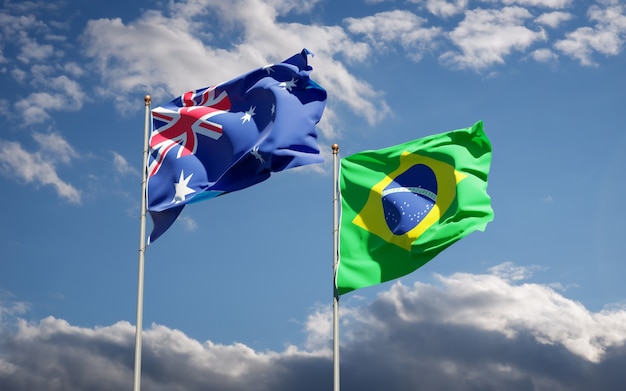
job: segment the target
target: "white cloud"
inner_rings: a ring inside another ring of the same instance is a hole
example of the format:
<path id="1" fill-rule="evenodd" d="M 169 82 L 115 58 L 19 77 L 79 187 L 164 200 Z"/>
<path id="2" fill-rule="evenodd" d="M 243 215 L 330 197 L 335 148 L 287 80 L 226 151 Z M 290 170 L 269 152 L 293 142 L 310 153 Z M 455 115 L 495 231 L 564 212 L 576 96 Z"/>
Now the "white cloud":
<path id="1" fill-rule="evenodd" d="M 113 157 L 113 165 L 116 171 L 120 174 L 124 175 L 128 174 L 132 174 L 134 175 L 139 173 L 133 166 L 131 166 L 128 162 L 123 156 L 118 153 L 113 151 L 112 153 Z"/>
<path id="2" fill-rule="evenodd" d="M 607 6 L 603 7 L 596 5 L 590 7 L 588 13 L 590 21 L 596 21 L 595 27 L 581 27 L 572 32 L 566 34 L 566 38 L 555 43 L 554 47 L 571 57 L 577 59 L 582 65 L 591 66 L 598 65 L 592 58 L 594 52 L 609 56 L 614 56 L 621 53 L 626 35 L 626 6 L 612 1 L 606 1 Z"/>
<path id="3" fill-rule="evenodd" d="M 33 136 L 36 142 L 39 144 L 41 152 L 45 154 L 47 159 L 55 162 L 58 161 L 67 164 L 74 158 L 78 158 L 78 153 L 73 148 L 62 136 L 57 133 L 50 133 L 46 134 L 40 133 L 34 133 Z"/>
<path id="4" fill-rule="evenodd" d="M 11 76 L 17 81 L 20 82 L 20 83 L 25 81 L 28 75 L 24 70 L 17 68 L 13 68 L 10 72 Z"/>
<path id="5" fill-rule="evenodd" d="M 5 99 L 0 99 L 0 116 L 9 117 L 13 114 L 12 113 L 10 109 L 9 101 Z"/>
<path id="6" fill-rule="evenodd" d="M 427 296 L 436 302 L 444 298 L 439 296 L 444 294 L 447 305 L 443 308 L 429 308 L 430 316 L 435 316 L 438 323 L 470 325 L 479 329 L 498 332 L 512 339 L 524 332 L 533 336 L 538 343 L 562 346 L 573 354 L 595 363 L 599 362 L 608 348 L 622 345 L 626 339 L 626 311 L 622 310 L 610 312 L 590 313 L 582 304 L 568 299 L 546 286 L 528 283 L 521 285 L 515 285 L 496 275 L 474 275 L 458 273 L 448 277 L 439 277 L 444 289 L 418 284 L 411 290 L 401 285 L 396 285 L 382 297 L 401 307 L 398 312 L 406 312 L 416 319 L 425 319 L 417 310 L 417 301 Z"/>
<path id="7" fill-rule="evenodd" d="M 567 12 L 556 11 L 542 14 L 534 20 L 536 23 L 541 24 L 548 26 L 552 28 L 557 28 L 562 22 L 570 20 L 573 15 Z"/>
<path id="8" fill-rule="evenodd" d="M 542 49 L 538 49 L 530 53 L 531 57 L 536 61 L 541 62 L 547 62 L 556 60 L 558 57 L 554 52 L 549 49 L 544 48 Z"/>
<path id="9" fill-rule="evenodd" d="M 410 3 L 425 4 L 427 10 L 438 17 L 447 18 L 451 16 L 456 15 L 468 9 L 469 1 L 467 0 L 409 0 Z M 569 7 L 572 3 L 573 0 L 482 0 L 483 5 L 488 5 L 495 4 L 497 8 L 498 4 L 503 4 L 507 6 L 520 6 L 525 8 L 552 9 L 563 9 Z"/>
<path id="10" fill-rule="evenodd" d="M 621 44 L 617 36 L 609 31 L 597 30 L 588 27 L 580 28 L 573 32 L 567 34 L 567 39 L 558 41 L 554 46 L 565 54 L 578 60 L 582 65 L 593 66 L 598 64 L 590 58 L 595 51 L 605 54 L 614 54 Z"/>
<path id="11" fill-rule="evenodd" d="M 45 25 L 39 21 L 32 15 L 25 16 L 29 13 L 24 13 L 18 17 L 4 12 L 0 12 L 0 30 L 5 38 L 6 39 L 16 40 L 23 31 L 35 28 L 40 28 Z"/>
<path id="12" fill-rule="evenodd" d="M 265 0 L 264 2 L 268 4 L 282 14 L 286 14 L 292 12 L 300 14 L 307 13 L 311 11 L 317 4 L 322 2 L 324 0 L 309 0 L 305 1 L 301 0 Z"/>
<path id="13" fill-rule="evenodd" d="M 513 282 L 519 281 L 526 280 L 532 277 L 534 271 L 540 269 L 537 267 L 528 267 L 516 266 L 511 262 L 506 262 L 490 268 L 489 271 L 492 274 L 506 281 Z"/>
<path id="14" fill-rule="evenodd" d="M 533 31 L 524 26 L 524 21 L 532 17 L 528 10 L 518 7 L 506 7 L 500 10 L 475 9 L 467 12 L 464 19 L 449 35 L 452 42 L 461 49 L 461 53 L 449 51 L 445 53 L 440 57 L 443 62 L 451 66 L 463 69 L 467 68 L 479 70 L 498 64 L 503 64 L 505 56 L 510 54 L 514 50 L 523 51 L 536 42 L 546 40 L 547 36 L 543 30 Z"/>
<path id="15" fill-rule="evenodd" d="M 127 388 L 132 382 L 132 350 L 134 338 L 134 327 L 127 322 L 119 322 L 111 326 L 90 329 L 73 326 L 63 320 L 49 317 L 36 324 L 19 321 L 17 333 L 12 337 L 11 347 L 20 347 L 11 350 L 11 354 L 1 367 L 8 368 L 4 373 L 0 370 L 0 386 L 14 385 L 11 389 L 66 390 L 117 390 Z M 258 352 L 242 344 L 223 345 L 210 342 L 202 343 L 188 337 L 180 331 L 157 325 L 143 331 L 142 388 L 156 390 L 171 390 L 176 389 L 195 390 L 205 389 L 238 390 L 248 389 L 271 390 L 271 385 L 277 381 L 274 376 L 281 372 L 280 361 L 288 358 L 303 359 L 316 356 L 291 348 L 282 353 Z"/>
<path id="16" fill-rule="evenodd" d="M 5 361 L 1 358 L 0 359 L 0 376 L 5 376 L 12 375 L 15 371 L 17 368 L 13 365 Z"/>
<path id="17" fill-rule="evenodd" d="M 68 107 L 64 110 L 71 111 L 80 109 L 86 97 L 80 86 L 80 84 L 74 80 L 69 79 L 66 75 L 60 75 L 49 80 L 49 85 L 53 88 L 63 93 L 67 97 Z"/>
<path id="18" fill-rule="evenodd" d="M 53 135 L 35 135 L 37 141 L 43 142 L 41 151 L 35 152 L 29 152 L 23 149 L 19 143 L 0 140 L 0 167 L 5 175 L 17 178 L 28 183 L 33 183 L 37 186 L 42 185 L 50 185 L 54 187 L 58 195 L 63 198 L 72 203 L 80 203 L 81 199 L 80 192 L 73 186 L 60 179 L 56 171 L 55 163 L 59 161 L 67 163 L 72 155 L 62 155 L 62 151 L 73 152 L 70 146 L 57 136 Z"/>
<path id="19" fill-rule="evenodd" d="M 458 273 L 448 276 L 438 276 L 439 285 L 417 283 L 410 287 L 397 283 L 365 306 L 350 306 L 358 297 L 352 293 L 341 300 L 341 382 L 351 389 L 379 389 L 400 390 L 418 388 L 456 390 L 500 389 L 515 390 L 565 390 L 618 389 L 623 380 L 621 369 L 626 362 L 626 310 L 622 307 L 593 313 L 579 303 L 564 297 L 549 286 L 525 282 L 530 273 L 526 268 L 507 263 L 490 269 L 497 274 L 477 274 Z M 225 345 L 210 341 L 200 342 L 177 330 L 155 324 L 143 332 L 142 386 L 153 390 L 288 390 L 317 390 L 327 388 L 332 379 L 331 310 L 326 306 L 313 311 L 306 322 L 307 349 L 289 346 L 282 351 L 257 351 L 241 343 Z M 124 320 L 111 326 L 90 328 L 73 326 L 61 319 L 48 317 L 35 324 L 18 319 L 15 327 L 3 329 L 4 352 L 0 365 L 0 389 L 75 390 L 110 390 L 127 388 L 131 382 L 133 366 L 134 327 Z"/>
<path id="20" fill-rule="evenodd" d="M 24 92 L 19 94 L 27 98 L 16 99 L 15 107 L 24 117 L 23 125 L 39 124 L 50 119 L 50 111 L 74 111 L 80 109 L 86 99 L 86 95 L 77 81 L 69 78 L 64 72 L 75 77 L 83 74 L 74 62 L 65 63 L 64 58 L 65 53 L 60 49 L 66 38 L 50 32 L 51 27 L 37 19 L 35 15 L 23 16 L 16 16 L 0 11 L 0 41 L 17 51 L 16 59 L 11 59 L 10 75 L 18 82 L 22 84 L 28 84 L 36 90 L 28 94 Z M 36 4 L 28 2 L 20 5 L 12 4 L 7 4 L 7 9 L 27 15 L 36 11 L 48 10 L 57 6 L 44 4 Z M 48 42 L 42 43 L 42 39 Z"/>
<path id="21" fill-rule="evenodd" d="M 468 4 L 468 0 L 455 0 L 450 2 L 445 0 L 427 0 L 426 5 L 427 9 L 433 14 L 445 18 L 458 14 L 462 12 L 467 8 Z"/>
<path id="22" fill-rule="evenodd" d="M 183 225 L 187 231 L 193 232 L 194 231 L 198 228 L 197 222 L 192 218 L 188 216 L 183 216 L 178 217 L 177 221 L 180 221 Z"/>
<path id="23" fill-rule="evenodd" d="M 556 9 L 562 9 L 567 7 L 572 4 L 573 0 L 502 0 L 502 3 L 506 5 L 518 5 L 528 7 L 538 7 Z"/>
<path id="24" fill-rule="evenodd" d="M 29 308 L 29 306 L 26 302 L 15 301 L 13 295 L 3 290 L 0 290 L 0 331 L 7 321 L 7 318 L 13 318 L 19 315 L 25 314 Z"/>
<path id="25" fill-rule="evenodd" d="M 373 336 L 393 332 L 393 322 L 385 319 L 386 316 L 395 317 L 416 327 L 420 324 L 458 325 L 501 334 L 515 344 L 514 340 L 521 335 L 531 335 L 537 344 L 563 347 L 572 354 L 593 363 L 600 363 L 607 351 L 615 347 L 623 346 L 626 340 L 626 309 L 616 308 L 595 313 L 589 311 L 580 303 L 566 298 L 552 288 L 553 284 L 543 285 L 523 282 L 531 276 L 536 267 L 520 267 L 509 262 L 490 268 L 491 274 L 476 275 L 464 273 L 457 273 L 450 276 L 438 276 L 441 286 L 417 283 L 411 288 L 399 283 L 394 284 L 389 291 L 383 292 L 371 306 L 372 311 L 350 313 L 349 339 L 357 341 L 366 327 Z M 322 319 L 322 315 L 318 314 L 310 320 Z M 314 329 L 324 329 L 318 323 Z"/>
<path id="26" fill-rule="evenodd" d="M 384 12 L 362 18 L 346 18 L 344 21 L 349 31 L 355 34 L 361 34 L 365 35 L 372 46 L 382 49 L 395 43 L 396 42 L 400 43 L 407 52 L 412 53 L 412 57 L 419 61 L 425 50 L 431 49 L 435 46 L 434 41 L 441 33 L 440 28 L 428 28 L 422 27 L 426 20 L 408 11 L 403 11 L 398 10 L 394 11 Z"/>
<path id="27" fill-rule="evenodd" d="M 19 100 L 15 103 L 15 107 L 22 113 L 24 121 L 23 125 L 29 125 L 42 123 L 51 118 L 50 111 L 76 111 L 82 108 L 86 97 L 79 84 L 75 81 L 70 79 L 64 75 L 53 77 L 46 77 L 42 75 L 38 78 L 46 80 L 45 87 L 50 92 L 35 92 L 31 93 L 24 99 Z"/>
<path id="28" fill-rule="evenodd" d="M 63 71 L 75 77 L 79 77 L 84 75 L 85 71 L 80 64 L 73 62 L 69 62 L 64 64 L 63 65 Z"/>
<path id="29" fill-rule="evenodd" d="M 53 110 L 57 111 L 62 109 L 66 103 L 65 97 L 63 95 L 44 92 L 35 92 L 37 93 L 32 93 L 25 99 L 20 100 L 15 103 L 15 107 L 21 112 L 24 120 L 24 125 L 29 125 L 42 123 L 51 118 L 48 112 L 49 110 Z"/>
<path id="30" fill-rule="evenodd" d="M 33 61 L 44 61 L 48 59 L 54 55 L 54 47 L 49 44 L 40 44 L 33 40 L 28 37 L 23 37 L 21 40 L 21 51 L 17 58 L 21 61 L 25 63 L 30 63 Z"/>
<path id="31" fill-rule="evenodd" d="M 312 313 L 308 315 L 305 327 L 307 338 L 306 344 L 307 348 L 314 350 L 325 350 L 329 352 L 331 347 L 328 341 L 332 339 L 333 332 L 332 329 L 332 313 L 325 308 L 319 308 Z"/>

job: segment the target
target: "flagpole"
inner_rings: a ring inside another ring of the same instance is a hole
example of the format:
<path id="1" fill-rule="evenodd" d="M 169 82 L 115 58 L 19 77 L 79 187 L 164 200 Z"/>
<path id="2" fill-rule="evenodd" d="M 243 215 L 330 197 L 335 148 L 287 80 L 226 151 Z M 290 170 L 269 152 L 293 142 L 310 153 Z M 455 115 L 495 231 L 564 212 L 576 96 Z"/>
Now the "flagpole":
<path id="1" fill-rule="evenodd" d="M 334 189 L 333 206 L 333 369 L 334 391 L 340 391 L 340 373 L 339 350 L 339 296 L 336 284 L 336 280 L 338 263 L 338 194 L 339 187 L 338 180 L 338 154 L 339 148 L 338 144 L 332 144 L 333 156 L 333 185 Z"/>
<path id="2" fill-rule="evenodd" d="M 142 333 L 143 303 L 144 277 L 144 257 L 146 245 L 146 223 L 147 201 L 147 171 L 148 149 L 150 123 L 150 112 L 151 98 L 149 94 L 144 97 L 145 105 L 145 114 L 144 137 L 143 153 L 142 172 L 142 189 L 140 219 L 140 241 L 139 246 L 138 269 L 137 301 L 136 318 L 135 343 L 134 391 L 140 391 L 141 369 Z"/>

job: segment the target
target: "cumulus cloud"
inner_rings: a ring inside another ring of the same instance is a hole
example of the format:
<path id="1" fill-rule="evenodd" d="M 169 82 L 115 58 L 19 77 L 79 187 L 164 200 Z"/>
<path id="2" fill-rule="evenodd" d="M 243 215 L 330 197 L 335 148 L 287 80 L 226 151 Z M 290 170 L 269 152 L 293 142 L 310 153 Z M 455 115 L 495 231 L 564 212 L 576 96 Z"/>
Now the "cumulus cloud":
<path id="1" fill-rule="evenodd" d="M 34 133 L 33 137 L 40 147 L 41 152 L 45 154 L 53 161 L 58 161 L 67 164 L 74 158 L 78 157 L 78 153 L 74 149 L 59 133 Z"/>
<path id="2" fill-rule="evenodd" d="M 419 61 L 423 55 L 423 52 L 434 47 L 434 41 L 441 33 L 441 29 L 432 27 L 430 28 L 421 26 L 426 23 L 426 20 L 410 12 L 406 11 L 397 10 L 385 12 L 362 18 L 347 18 L 344 20 L 349 31 L 355 34 L 363 34 L 373 47 L 384 50 L 386 46 L 390 46 L 398 42 L 409 53 L 412 58 Z"/>
<path id="3" fill-rule="evenodd" d="M 538 7 L 556 9 L 561 9 L 570 6 L 574 0 L 502 0 L 502 3 L 508 5 L 517 5 L 529 7 Z"/>
<path id="4" fill-rule="evenodd" d="M 626 362 L 626 310 L 619 308 L 594 312 L 554 291 L 550 286 L 527 282 L 532 273 L 524 268 L 509 263 L 492 268 L 487 274 L 460 273 L 438 277 L 438 284 L 415 283 L 412 287 L 397 283 L 366 305 L 354 306 L 356 296 L 344 296 L 341 312 L 341 382 L 346 388 L 395 390 L 418 389 L 472 390 L 487 389 L 525 390 L 569 390 L 618 389 L 622 378 L 621 369 Z M 209 341 L 201 342 L 187 336 L 182 331 L 155 324 L 144 331 L 142 385 L 151 390 L 317 390 L 329 388 L 332 383 L 331 325 L 332 315 L 327 308 L 312 312 L 306 323 L 307 342 L 304 347 L 289 346 L 282 351 L 257 351 L 241 343 L 225 345 Z M 111 326 L 90 328 L 73 326 L 61 319 L 49 317 L 36 323 L 18 319 L 12 331 L 5 327 L 0 341 L 3 353 L 0 363 L 0 388 L 14 390 L 114 390 L 131 388 L 132 380 L 134 340 L 134 327 L 124 320 Z"/>
<path id="5" fill-rule="evenodd" d="M 598 64 L 592 59 L 592 55 L 596 52 L 608 56 L 615 56 L 621 53 L 626 37 L 626 6 L 615 1 L 608 0 L 599 5 L 594 5 L 589 8 L 588 14 L 590 21 L 597 23 L 592 27 L 585 26 L 579 28 L 572 32 L 566 34 L 566 38 L 555 43 L 554 47 L 569 56 L 578 60 L 582 65 L 591 66 L 595 66 Z"/>
<path id="6" fill-rule="evenodd" d="M 429 11 L 433 14 L 441 17 L 446 18 L 460 13 L 466 9 L 468 5 L 468 0 L 456 0 L 452 1 L 440 0 L 426 0 L 426 6 Z"/>
<path id="7" fill-rule="evenodd" d="M 556 11 L 554 12 L 550 12 L 542 14 L 534 20 L 536 21 L 534 22 L 548 26 L 552 28 L 557 28 L 561 23 L 569 20 L 572 18 L 572 14 L 566 12 Z"/>
<path id="8" fill-rule="evenodd" d="M 52 111 L 76 111 L 82 107 L 86 97 L 78 81 L 67 76 L 66 72 L 72 76 L 81 75 L 74 63 L 63 65 L 64 52 L 54 45 L 66 40 L 62 37 L 51 33 L 54 29 L 40 20 L 35 15 L 24 16 L 37 10 L 38 5 L 30 3 L 23 3 L 21 8 L 18 4 L 7 4 L 7 8 L 15 12 L 23 12 L 22 16 L 17 16 L 4 12 L 0 12 L 0 42 L 19 52 L 13 61 L 5 58 L 3 62 L 10 63 L 10 74 L 19 84 L 27 84 L 37 91 L 26 94 L 25 98 L 16 99 L 14 106 L 22 117 L 21 126 L 42 123 L 50 119 Z M 45 9 L 52 6 L 43 4 L 39 5 Z"/>
<path id="9" fill-rule="evenodd" d="M 54 47 L 49 44 L 41 44 L 27 37 L 23 39 L 22 45 L 20 54 L 17 57 L 19 60 L 25 63 L 29 63 L 32 61 L 44 61 L 50 58 L 54 53 Z"/>
<path id="10" fill-rule="evenodd" d="M 8 118 L 11 114 L 9 101 L 5 99 L 0 99 L 0 115 L 5 117 Z"/>
<path id="11" fill-rule="evenodd" d="M 16 301 L 13 295 L 6 291 L 0 289 L 0 329 L 2 329 L 5 323 L 5 319 L 8 317 L 9 318 L 19 315 L 25 314 L 29 308 L 28 304 L 24 302 Z"/>
<path id="12" fill-rule="evenodd" d="M 112 153 L 113 157 L 113 165 L 117 173 L 124 175 L 129 174 L 138 174 L 137 170 L 132 166 L 128 162 L 123 156 L 118 153 L 113 151 Z"/>
<path id="13" fill-rule="evenodd" d="M 552 51 L 550 49 L 542 48 L 543 49 L 538 49 L 530 53 L 530 55 L 535 61 L 542 62 L 546 62 L 553 61 L 558 59 L 558 56 Z"/>
<path id="14" fill-rule="evenodd" d="M 527 9 L 518 7 L 506 7 L 500 10 L 490 9 L 477 9 L 466 12 L 464 20 L 449 34 L 450 40 L 459 48 L 461 52 L 449 51 L 441 55 L 441 59 L 445 64 L 463 69 L 467 68 L 478 70 L 504 63 L 504 57 L 514 50 L 523 51 L 536 42 L 546 40 L 547 36 L 543 30 L 533 31 L 524 26 L 524 21 L 532 17 L 531 13 Z"/>
<path id="15" fill-rule="evenodd" d="M 194 231 L 198 228 L 197 222 L 192 218 L 188 216 L 183 215 L 178 218 L 177 221 L 180 221 L 183 225 L 187 231 L 193 232 Z"/>
<path id="16" fill-rule="evenodd" d="M 31 93 L 24 99 L 19 100 L 15 103 L 15 107 L 21 112 L 24 120 L 23 125 L 29 125 L 42 123 L 51 118 L 50 111 L 76 111 L 82 108 L 86 96 L 79 84 L 75 81 L 70 79 L 64 75 L 49 78 L 46 71 L 43 75 L 37 75 L 36 70 L 48 69 L 49 67 L 34 68 L 36 77 L 32 80 L 37 84 L 41 84 L 48 91 Z"/>
<path id="17" fill-rule="evenodd" d="M 40 145 L 40 149 L 34 152 L 30 152 L 24 149 L 20 143 L 0 140 L 0 171 L 9 177 L 13 177 L 28 183 L 32 183 L 36 185 L 48 185 L 53 186 L 59 196 L 72 203 L 81 203 L 80 193 L 75 187 L 61 179 L 58 175 L 56 167 L 57 163 L 69 163 L 71 159 L 78 156 L 71 146 L 58 134 L 45 134 L 35 133 L 34 138 Z"/>
<path id="18" fill-rule="evenodd" d="M 18 40 L 25 35 L 21 32 L 35 28 L 42 28 L 46 25 L 39 21 L 32 15 L 28 15 L 28 13 L 24 13 L 18 16 L 4 12 L 0 12 L 0 30 L 4 39 L 3 41 L 8 42 L 8 40 Z"/>

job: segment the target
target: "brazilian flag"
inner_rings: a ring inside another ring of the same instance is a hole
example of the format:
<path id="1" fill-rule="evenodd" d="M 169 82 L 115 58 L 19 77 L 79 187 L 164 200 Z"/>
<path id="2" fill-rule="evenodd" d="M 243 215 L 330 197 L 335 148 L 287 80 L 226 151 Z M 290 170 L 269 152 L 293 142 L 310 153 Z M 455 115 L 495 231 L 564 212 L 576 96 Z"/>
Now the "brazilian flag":
<path id="1" fill-rule="evenodd" d="M 487 181 L 491 160 L 491 145 L 483 130 L 483 122 L 479 121 L 471 127 L 431 136 L 375 151 L 364 151 L 342 159 L 340 172 L 341 218 L 339 233 L 339 262 L 336 273 L 335 282 L 338 294 L 381 283 L 409 274 L 429 261 L 450 245 L 475 230 L 483 230 L 494 217 L 487 189 Z"/>

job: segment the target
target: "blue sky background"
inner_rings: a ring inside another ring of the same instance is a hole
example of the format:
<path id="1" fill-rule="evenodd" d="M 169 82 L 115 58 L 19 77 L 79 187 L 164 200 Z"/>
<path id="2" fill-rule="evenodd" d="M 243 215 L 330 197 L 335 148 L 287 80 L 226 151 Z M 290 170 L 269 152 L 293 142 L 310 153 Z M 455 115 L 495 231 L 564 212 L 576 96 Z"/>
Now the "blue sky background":
<path id="1" fill-rule="evenodd" d="M 626 4 L 623 0 L 359 1 L 240 0 L 136 1 L 81 2 L 3 1 L 0 10 L 0 193 L 4 207 L 0 227 L 0 390 L 115 390 L 132 388 L 144 95 L 151 94 L 155 107 L 186 91 L 216 84 L 266 64 L 284 60 L 306 47 L 314 53 L 312 78 L 329 91 L 327 108 L 317 130 L 325 163 L 281 172 L 257 186 L 187 207 L 173 227 L 146 250 L 143 388 L 150 390 L 318 390 L 331 388 L 332 232 L 332 143 L 339 143 L 341 155 L 390 146 L 435 133 L 462 128 L 482 119 L 494 149 L 489 188 L 496 217 L 484 233 L 472 233 L 412 275 L 341 297 L 342 383 L 343 389 L 550 390 L 615 389 L 624 382 L 626 311 L 624 247 L 626 124 Z"/>

